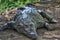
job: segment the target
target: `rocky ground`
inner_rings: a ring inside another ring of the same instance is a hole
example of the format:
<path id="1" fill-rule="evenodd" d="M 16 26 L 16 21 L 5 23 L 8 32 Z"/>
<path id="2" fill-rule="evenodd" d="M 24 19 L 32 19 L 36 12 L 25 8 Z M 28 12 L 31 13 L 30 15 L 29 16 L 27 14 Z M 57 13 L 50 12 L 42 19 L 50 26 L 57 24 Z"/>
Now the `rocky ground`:
<path id="1" fill-rule="evenodd" d="M 50 12 L 49 10 L 51 10 L 52 13 L 50 13 L 51 17 L 52 15 L 53 17 L 54 18 L 59 21 L 58 22 L 57 24 L 52 24 L 54 25 L 50 24 L 50 25 L 56 29 L 52 31 L 49 31 L 43 28 L 42 29 L 38 29 L 37 31 L 38 35 L 37 40 L 60 40 L 60 8 L 56 8 L 52 9 L 54 7 L 49 8 L 51 9 L 45 9 Z M 20 34 L 14 30 L 10 29 L 6 29 L 8 30 L 0 31 L 0 40 L 32 40 L 27 37 L 21 34 Z M 4 21 L 4 17 L 2 18 L 3 20 L 2 23 Z M 1 24 L 1 19 L 0 22 Z M 1 14 L 0 16 L 1 18 Z"/>

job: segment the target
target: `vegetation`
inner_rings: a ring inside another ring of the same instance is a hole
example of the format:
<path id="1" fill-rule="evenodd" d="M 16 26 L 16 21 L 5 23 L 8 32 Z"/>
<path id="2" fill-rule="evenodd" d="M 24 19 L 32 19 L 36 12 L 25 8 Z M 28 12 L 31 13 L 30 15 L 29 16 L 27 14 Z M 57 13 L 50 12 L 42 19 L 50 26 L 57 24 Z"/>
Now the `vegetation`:
<path id="1" fill-rule="evenodd" d="M 7 9 L 10 10 L 13 8 L 21 6 L 23 6 L 27 3 L 32 2 L 37 2 L 39 0 L 0 0 L 0 11 Z"/>

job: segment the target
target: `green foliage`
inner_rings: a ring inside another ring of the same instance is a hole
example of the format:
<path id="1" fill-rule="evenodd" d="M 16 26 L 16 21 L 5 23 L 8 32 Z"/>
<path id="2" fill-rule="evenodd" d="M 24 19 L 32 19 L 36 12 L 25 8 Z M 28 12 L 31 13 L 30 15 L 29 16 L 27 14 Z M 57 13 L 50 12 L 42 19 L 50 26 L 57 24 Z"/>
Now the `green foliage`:
<path id="1" fill-rule="evenodd" d="M 3 9 L 8 9 L 9 10 L 15 7 L 24 6 L 25 4 L 31 2 L 29 3 L 34 2 L 38 1 L 36 0 L 0 0 L 0 11 L 5 10 Z"/>

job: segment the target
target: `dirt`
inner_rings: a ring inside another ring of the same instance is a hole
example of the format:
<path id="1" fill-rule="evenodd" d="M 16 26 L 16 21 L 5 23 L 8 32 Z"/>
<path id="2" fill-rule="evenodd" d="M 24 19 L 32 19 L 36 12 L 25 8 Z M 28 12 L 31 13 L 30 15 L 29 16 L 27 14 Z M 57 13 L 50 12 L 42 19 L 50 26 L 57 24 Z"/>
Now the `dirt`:
<path id="1" fill-rule="evenodd" d="M 59 8 L 55 8 L 55 10 L 50 10 L 54 13 L 49 14 L 53 16 L 53 19 L 54 17 L 57 21 L 58 19 L 58 23 L 54 24 L 49 24 L 54 28 L 56 29 L 52 31 L 49 31 L 43 28 L 42 29 L 38 29 L 37 32 L 38 35 L 37 40 L 60 40 L 60 9 Z M 20 35 L 17 31 L 10 29 L 6 29 L 8 30 L 0 31 L 0 40 L 31 40 L 31 39 L 21 34 Z M 48 9 L 47 8 L 47 10 L 48 10 Z M 0 23 L 1 23 L 1 22 L 0 21 Z"/>

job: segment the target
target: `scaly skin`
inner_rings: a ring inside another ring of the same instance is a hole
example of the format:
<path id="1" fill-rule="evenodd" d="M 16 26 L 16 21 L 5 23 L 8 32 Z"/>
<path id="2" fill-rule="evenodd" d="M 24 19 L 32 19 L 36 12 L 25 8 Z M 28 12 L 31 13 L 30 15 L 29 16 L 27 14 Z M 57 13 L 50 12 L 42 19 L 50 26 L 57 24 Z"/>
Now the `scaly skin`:
<path id="1" fill-rule="evenodd" d="M 48 17 L 49 17 L 49 19 L 51 19 L 49 16 L 45 14 L 46 13 L 40 10 L 37 10 L 34 8 L 33 7 L 28 7 L 26 6 L 26 7 L 22 7 L 23 8 L 23 10 L 22 9 L 19 9 L 19 11 L 16 13 L 16 15 L 14 16 L 13 21 L 9 22 L 3 27 L 0 28 L 2 30 L 6 29 L 6 28 L 13 28 L 13 29 L 16 29 L 19 33 L 21 33 L 33 39 L 36 39 L 37 38 L 37 33 L 36 33 L 37 28 L 41 28 L 41 27 L 44 27 L 47 28 L 48 30 L 52 30 L 53 28 L 49 25 L 49 23 L 45 22 L 45 20 L 43 18 L 45 16 L 48 19 Z M 42 14 L 44 14 L 43 16 Z M 47 16 L 48 16 L 48 17 Z M 3 28 L 3 29 L 2 29 Z"/>

